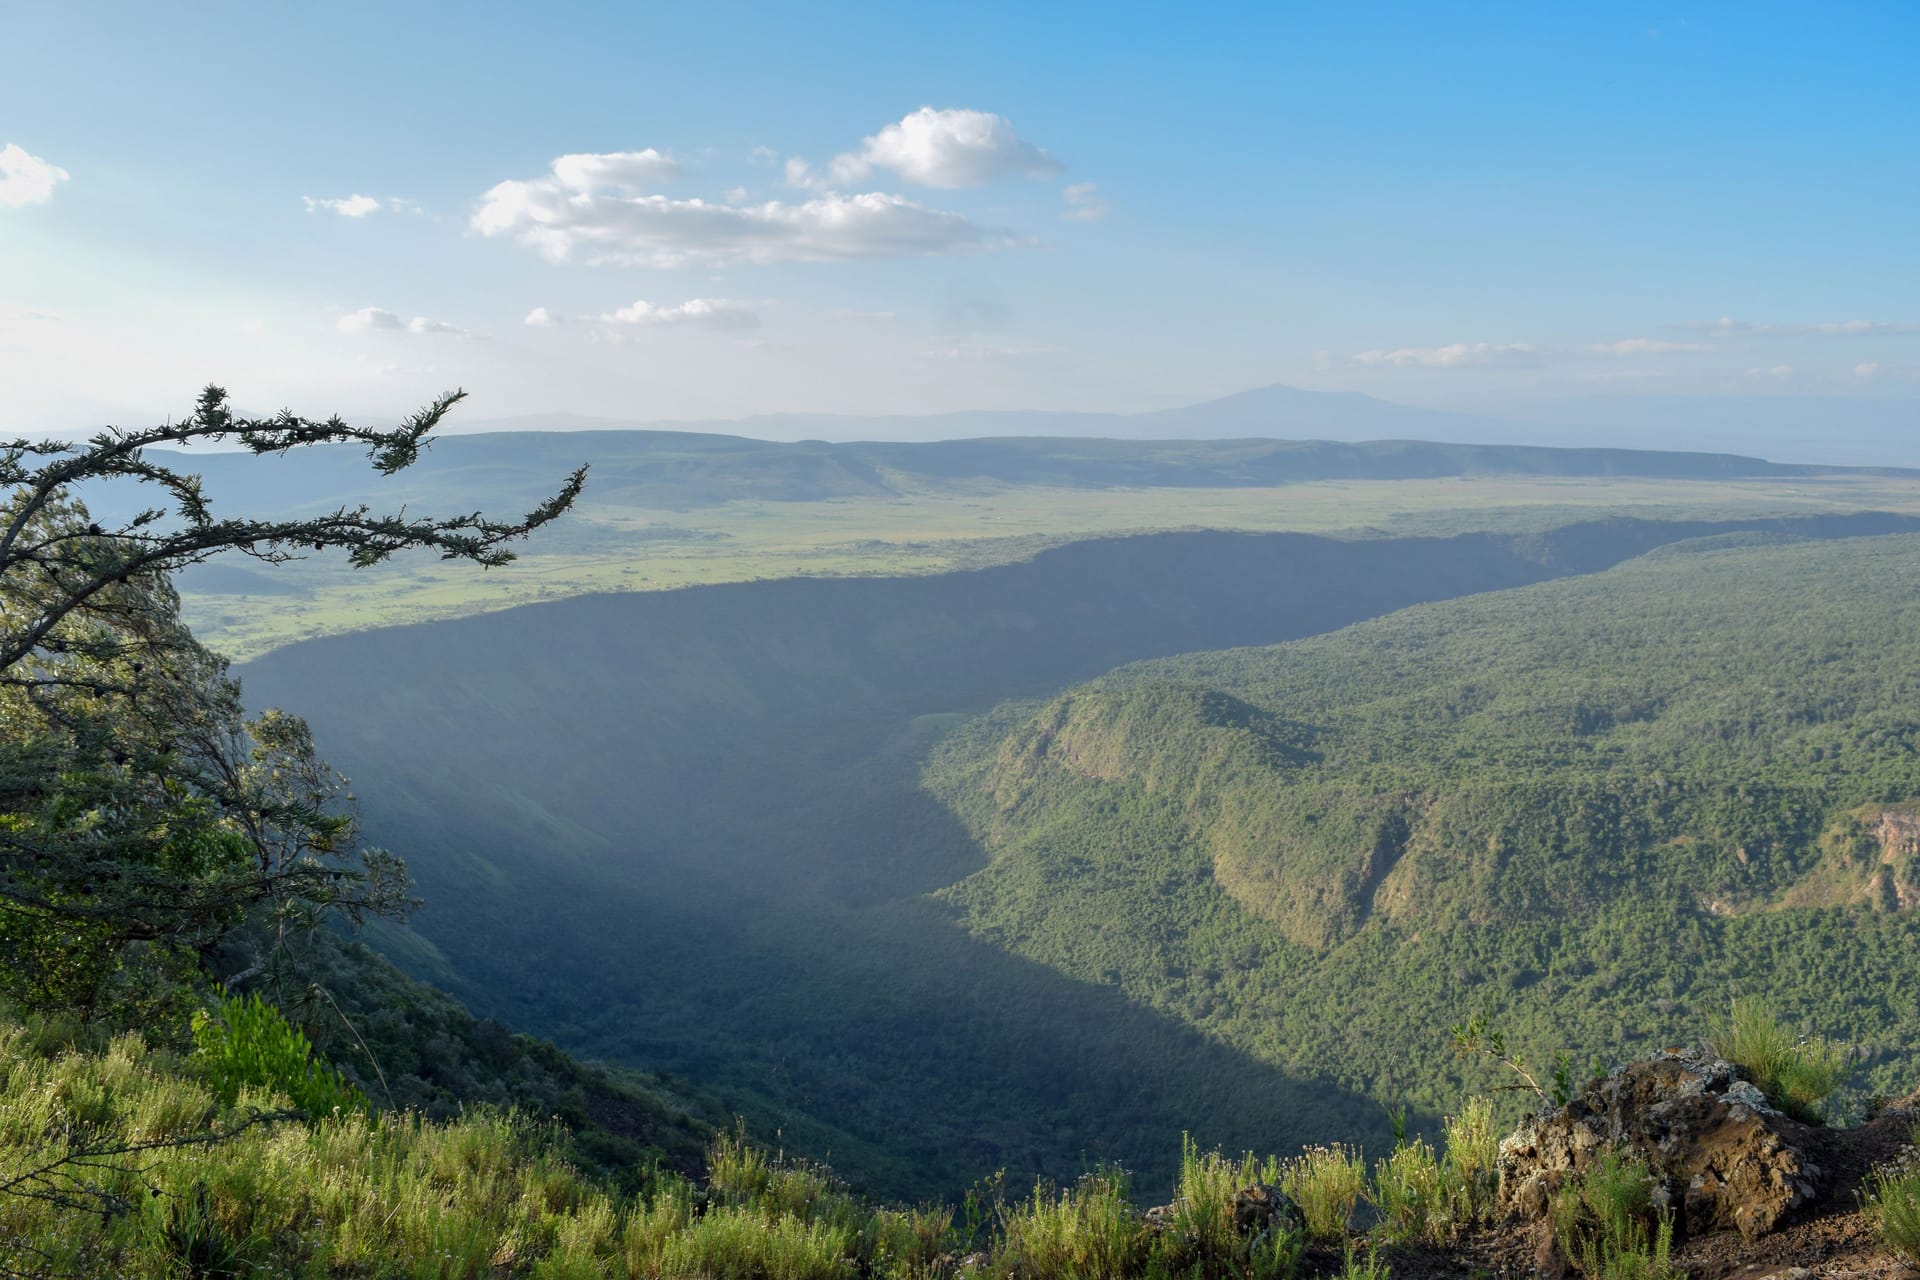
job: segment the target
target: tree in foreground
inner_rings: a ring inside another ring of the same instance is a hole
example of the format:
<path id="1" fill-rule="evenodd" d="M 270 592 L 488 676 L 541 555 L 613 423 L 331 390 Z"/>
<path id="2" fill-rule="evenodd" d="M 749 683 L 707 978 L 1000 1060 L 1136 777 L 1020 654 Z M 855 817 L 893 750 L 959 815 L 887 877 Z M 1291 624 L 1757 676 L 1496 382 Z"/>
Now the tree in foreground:
<path id="1" fill-rule="evenodd" d="M 21 440 L 0 444 L 0 992 L 29 1007 L 93 1014 L 110 1005 L 125 1019 L 176 991 L 216 944 L 244 921 L 310 922 L 328 913 L 398 915 L 410 904 L 404 867 L 388 853 L 358 847 L 341 780 L 319 759 L 303 721 L 275 711 L 248 722 L 225 660 L 200 646 L 181 621 L 172 573 L 227 552 L 274 564 L 336 549 L 362 567 L 414 548 L 494 567 L 513 559 L 510 544 L 566 512 L 584 484 L 585 467 L 570 474 L 555 494 L 519 520 L 502 521 L 475 514 L 433 519 L 347 507 L 302 520 L 218 517 L 197 476 L 155 447 L 233 444 L 260 455 L 325 444 L 365 446 L 373 470 L 387 476 L 417 462 L 433 431 L 464 393 L 450 392 L 390 430 L 282 414 L 254 420 L 234 413 L 224 390 L 210 385 L 185 421 L 141 430 L 106 429 L 83 444 Z M 153 503 L 126 522 L 106 528 L 91 518 L 76 491 L 101 480 L 147 485 Z"/>

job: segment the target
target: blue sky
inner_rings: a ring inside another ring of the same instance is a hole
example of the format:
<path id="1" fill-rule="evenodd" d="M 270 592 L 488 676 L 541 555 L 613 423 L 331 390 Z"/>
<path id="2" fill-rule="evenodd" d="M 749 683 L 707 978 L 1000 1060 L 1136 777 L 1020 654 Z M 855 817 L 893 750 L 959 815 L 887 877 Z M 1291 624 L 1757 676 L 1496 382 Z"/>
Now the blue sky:
<path id="1" fill-rule="evenodd" d="M 0 371 L 7 426 L 67 425 L 178 412 L 209 379 L 256 407 L 396 413 L 453 384 L 473 391 L 472 417 L 559 410 L 638 419 L 720 417 L 767 411 L 929 412 L 980 407 L 1155 409 L 1276 381 L 1450 407 L 1617 393 L 1920 395 L 1920 91 L 1920 5 L 1883 4 L 1051 6 L 0 4 Z"/>

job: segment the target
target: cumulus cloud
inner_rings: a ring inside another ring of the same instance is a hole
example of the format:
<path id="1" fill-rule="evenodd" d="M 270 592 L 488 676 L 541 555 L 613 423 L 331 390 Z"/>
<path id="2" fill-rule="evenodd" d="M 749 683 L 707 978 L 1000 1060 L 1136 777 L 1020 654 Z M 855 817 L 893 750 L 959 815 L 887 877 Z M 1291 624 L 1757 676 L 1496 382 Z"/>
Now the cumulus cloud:
<path id="1" fill-rule="evenodd" d="M 30 153 L 10 141 L 0 152 L 0 206 L 16 208 L 50 201 L 57 183 L 70 180 L 70 174 L 64 169 Z"/>
<path id="2" fill-rule="evenodd" d="M 546 307 L 540 306 L 532 309 L 523 319 L 523 324 L 532 327 L 555 327 L 566 323 L 566 317 L 549 311 Z"/>
<path id="3" fill-rule="evenodd" d="M 923 107 L 865 139 L 860 150 L 836 157 L 829 169 L 834 182 L 857 182 L 877 168 L 891 171 L 907 182 L 931 188 L 950 189 L 977 186 L 1007 177 L 1053 175 L 1064 171 L 1064 166 L 1048 152 L 1018 137 L 1011 123 L 997 114 L 972 110 Z"/>
<path id="4" fill-rule="evenodd" d="M 678 162 L 653 148 L 634 152 L 569 154 L 556 158 L 551 165 L 553 180 L 569 191 L 587 194 L 608 191 L 627 193 L 649 190 L 676 180 L 681 172 Z"/>
<path id="5" fill-rule="evenodd" d="M 379 199 L 356 193 L 343 198 L 316 198 L 303 195 L 302 200 L 308 213 L 326 211 L 350 218 L 361 218 L 378 211 L 382 207 Z"/>
<path id="6" fill-rule="evenodd" d="M 374 330 L 397 330 L 405 327 L 405 323 L 399 315 L 378 307 L 365 307 L 339 318 L 338 327 L 343 333 L 359 333 Z"/>
<path id="7" fill-rule="evenodd" d="M 1532 367 L 1542 363 L 1542 349 L 1530 343 L 1496 344 L 1480 343 L 1457 343 L 1439 347 L 1362 351 L 1352 356 L 1349 362 L 1362 366 L 1449 368 L 1474 367 Z"/>
<path id="8" fill-rule="evenodd" d="M 1110 210 L 1110 204 L 1098 193 L 1097 184 L 1089 182 L 1069 185 L 1062 190 L 1062 197 L 1067 207 L 1063 216 L 1070 219 L 1083 220 L 1096 220 L 1105 216 Z"/>
<path id="9" fill-rule="evenodd" d="M 697 298 L 672 306 L 656 306 L 642 299 L 598 318 L 604 322 L 626 326 L 649 327 L 693 327 L 723 329 L 741 329 L 759 327 L 761 319 L 747 304 L 725 298 Z"/>
<path id="10" fill-rule="evenodd" d="M 577 186 L 591 174 L 604 183 L 609 173 L 631 174 L 643 166 L 596 166 L 562 163 L 579 157 L 562 157 L 546 177 L 501 182 L 485 193 L 469 225 L 482 236 L 510 236 L 558 263 L 578 257 L 594 264 L 670 267 L 702 262 L 836 261 L 867 257 L 941 253 L 1003 246 L 1008 238 L 988 232 L 961 215 L 931 208 L 892 194 L 822 195 L 803 201 L 735 205 Z"/>
<path id="11" fill-rule="evenodd" d="M 392 312 L 378 307 L 365 307 L 339 318 L 338 327 L 342 333 L 356 334 L 372 331 L 404 331 L 418 335 L 436 334 L 463 337 L 476 337 L 471 331 L 457 325 L 420 316 L 407 320 Z"/>
<path id="12" fill-rule="evenodd" d="M 1835 322 L 1785 324 L 1779 323 L 1758 323 L 1723 317 L 1716 320 L 1692 323 L 1681 327 L 1707 332 L 1719 337 L 1820 335 L 1831 336 L 1897 335 L 1920 334 L 1920 321 L 1873 321 L 1861 319 Z"/>

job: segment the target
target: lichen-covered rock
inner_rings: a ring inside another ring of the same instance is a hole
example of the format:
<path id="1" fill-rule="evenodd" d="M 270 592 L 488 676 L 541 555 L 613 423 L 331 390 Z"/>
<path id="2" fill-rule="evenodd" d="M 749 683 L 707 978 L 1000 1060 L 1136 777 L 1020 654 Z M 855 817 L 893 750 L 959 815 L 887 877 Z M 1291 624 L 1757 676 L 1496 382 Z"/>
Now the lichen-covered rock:
<path id="1" fill-rule="evenodd" d="M 1274 1231 L 1297 1235 L 1305 1230 L 1304 1214 L 1291 1198 L 1278 1189 L 1263 1183 L 1256 1184 L 1236 1192 L 1233 1201 L 1233 1219 L 1236 1230 L 1243 1236 L 1258 1237 Z"/>
<path id="2" fill-rule="evenodd" d="M 1822 1171 L 1805 1156 L 1807 1128 L 1777 1112 L 1736 1066 L 1703 1051 L 1665 1052 L 1626 1065 L 1589 1084 L 1565 1108 L 1531 1117 L 1500 1144 L 1502 1204 L 1530 1221 L 1545 1217 L 1552 1194 L 1570 1178 L 1583 1173 L 1604 1151 L 1619 1148 L 1646 1159 L 1655 1178 L 1654 1204 L 1674 1211 L 1676 1231 L 1687 1235 L 1734 1228 L 1750 1240 L 1776 1228 L 1792 1210 L 1816 1198 L 1823 1180 Z"/>

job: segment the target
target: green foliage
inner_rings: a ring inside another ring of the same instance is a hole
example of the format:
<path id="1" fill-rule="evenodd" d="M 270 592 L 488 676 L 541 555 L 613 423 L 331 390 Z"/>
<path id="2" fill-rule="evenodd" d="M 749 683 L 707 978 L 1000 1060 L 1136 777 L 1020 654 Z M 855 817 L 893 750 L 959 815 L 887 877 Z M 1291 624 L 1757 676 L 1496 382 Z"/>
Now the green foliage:
<path id="1" fill-rule="evenodd" d="M 1320 1241 L 1345 1239 L 1352 1225 L 1353 1212 L 1367 1190 L 1367 1170 L 1362 1152 L 1337 1144 L 1307 1148 L 1299 1157 L 1285 1163 L 1281 1171 L 1281 1187 L 1301 1209 L 1309 1236 Z"/>
<path id="2" fill-rule="evenodd" d="M 1294 1274 L 1306 1241 L 1303 1233 L 1271 1228 L 1257 1234 L 1243 1235 L 1234 1221 L 1235 1194 L 1258 1183 L 1272 1185 L 1281 1181 L 1282 1164 L 1271 1156 L 1262 1164 L 1249 1152 L 1236 1159 L 1215 1150 L 1202 1152 L 1189 1135 L 1183 1135 L 1180 1172 L 1170 1218 L 1152 1238 L 1146 1273 L 1204 1277 L 1245 1277 L 1251 1280 L 1279 1280 Z"/>
<path id="3" fill-rule="evenodd" d="M 445 1123 L 347 1108 L 309 1123 L 263 1122 L 247 1112 L 269 1096 L 258 1086 L 243 1086 L 232 1110 L 213 1092 L 204 1058 L 175 1058 L 132 1033 L 75 1047 L 69 1029 L 0 1021 L 0 1188 L 0 1272 L 28 1275 L 112 1275 L 144 1280 L 237 1274 L 301 1278 L 649 1276 L 663 1273 L 642 1261 L 664 1259 L 670 1275 L 843 1276 L 857 1259 L 893 1259 L 872 1275 L 918 1280 L 927 1273 L 909 1269 L 912 1216 L 865 1210 L 847 1198 L 816 1202 L 803 1223 L 775 1203 L 744 1197 L 698 1217 L 695 1191 L 676 1175 L 663 1175 L 636 1198 L 584 1175 L 567 1162 L 568 1137 L 554 1124 L 479 1108 Z"/>
<path id="4" fill-rule="evenodd" d="M 211 1007 L 193 1015 L 194 1060 L 223 1104 L 232 1107 L 244 1089 L 259 1088 L 285 1096 L 298 1108 L 315 1118 L 368 1107 L 367 1099 L 324 1060 L 315 1057 L 309 1039 L 288 1021 L 278 1008 L 264 1002 L 256 992 L 239 998 L 216 988 Z"/>
<path id="5" fill-rule="evenodd" d="M 1389 1157 L 1376 1162 L 1369 1199 L 1379 1215 L 1374 1231 L 1383 1242 L 1396 1244 L 1420 1240 L 1445 1241 L 1452 1233 L 1451 1210 L 1458 1200 L 1446 1171 L 1428 1142 L 1417 1138 L 1398 1146 Z"/>
<path id="6" fill-rule="evenodd" d="M 1863 1201 L 1863 1208 L 1885 1248 L 1911 1262 L 1920 1262 L 1920 1166 L 1902 1169 L 1880 1169 L 1873 1174 Z M 1913 1135 L 1913 1144 L 1920 1148 L 1920 1128 Z"/>
<path id="7" fill-rule="evenodd" d="M 1716 1026 L 1711 1043 L 1714 1052 L 1743 1069 L 1776 1108 L 1805 1123 L 1824 1123 L 1823 1103 L 1844 1083 L 1854 1064 L 1850 1047 L 1824 1038 L 1794 1035 L 1767 1004 L 1756 999 L 1740 998 L 1733 1000 L 1728 1016 Z"/>
<path id="8" fill-rule="evenodd" d="M 582 470 L 520 520 L 506 523 L 471 514 L 436 520 L 347 506 L 313 518 L 216 518 L 199 474 L 153 448 L 234 442 L 255 456 L 332 442 L 364 445 L 373 470 L 387 476 L 413 464 L 460 392 L 449 392 L 390 431 L 282 414 L 256 420 L 235 413 L 223 389 L 207 386 L 190 415 L 147 430 L 108 428 L 85 442 L 0 440 L 0 993 L 36 1009 L 115 1010 L 130 1026 L 180 994 L 180 969 L 253 913 L 309 921 L 323 914 L 401 914 L 407 906 L 405 873 L 389 854 L 354 847 L 352 819 L 339 809 L 344 784 L 319 761 L 303 721 L 274 711 L 248 722 L 225 660 L 205 649 L 182 623 L 171 574 L 229 551 L 275 566 L 334 547 L 356 566 L 374 565 L 403 550 L 427 549 L 492 567 L 513 559 L 505 545 L 560 516 L 581 492 Z M 99 484 L 143 504 L 102 521 L 91 517 L 75 491 Z"/>
<path id="9" fill-rule="evenodd" d="M 1491 1102 L 1482 1096 L 1466 1100 L 1457 1115 L 1447 1117 L 1444 1122 L 1444 1163 L 1459 1200 L 1453 1218 L 1461 1224 L 1489 1220 L 1494 1212 L 1499 1190 L 1498 1157 L 1500 1134 Z"/>
<path id="10" fill-rule="evenodd" d="M 1366 1242 L 1364 1262 L 1361 1258 L 1356 1242 L 1349 1240 L 1344 1244 L 1343 1265 L 1337 1280 L 1389 1280 L 1391 1267 L 1380 1262 L 1377 1246 L 1371 1241 Z"/>
<path id="11" fill-rule="evenodd" d="M 1652 1208 L 1653 1179 L 1646 1161 L 1617 1150 L 1602 1153 L 1587 1170 L 1560 1190 L 1551 1201 L 1550 1210 L 1556 1244 L 1589 1280 L 1678 1280 L 1681 1273 L 1671 1264 L 1672 1213 Z"/>
<path id="12" fill-rule="evenodd" d="M 1028 1199 L 1008 1207 L 1001 1215 L 998 1269 L 1004 1275 L 1082 1277 L 1086 1280 L 1122 1280 L 1139 1274 L 1148 1254 L 1149 1239 L 1127 1197 L 1128 1182 L 1123 1171 L 1109 1169 L 1086 1174 L 1074 1186 L 1057 1191 L 1037 1183 Z"/>

